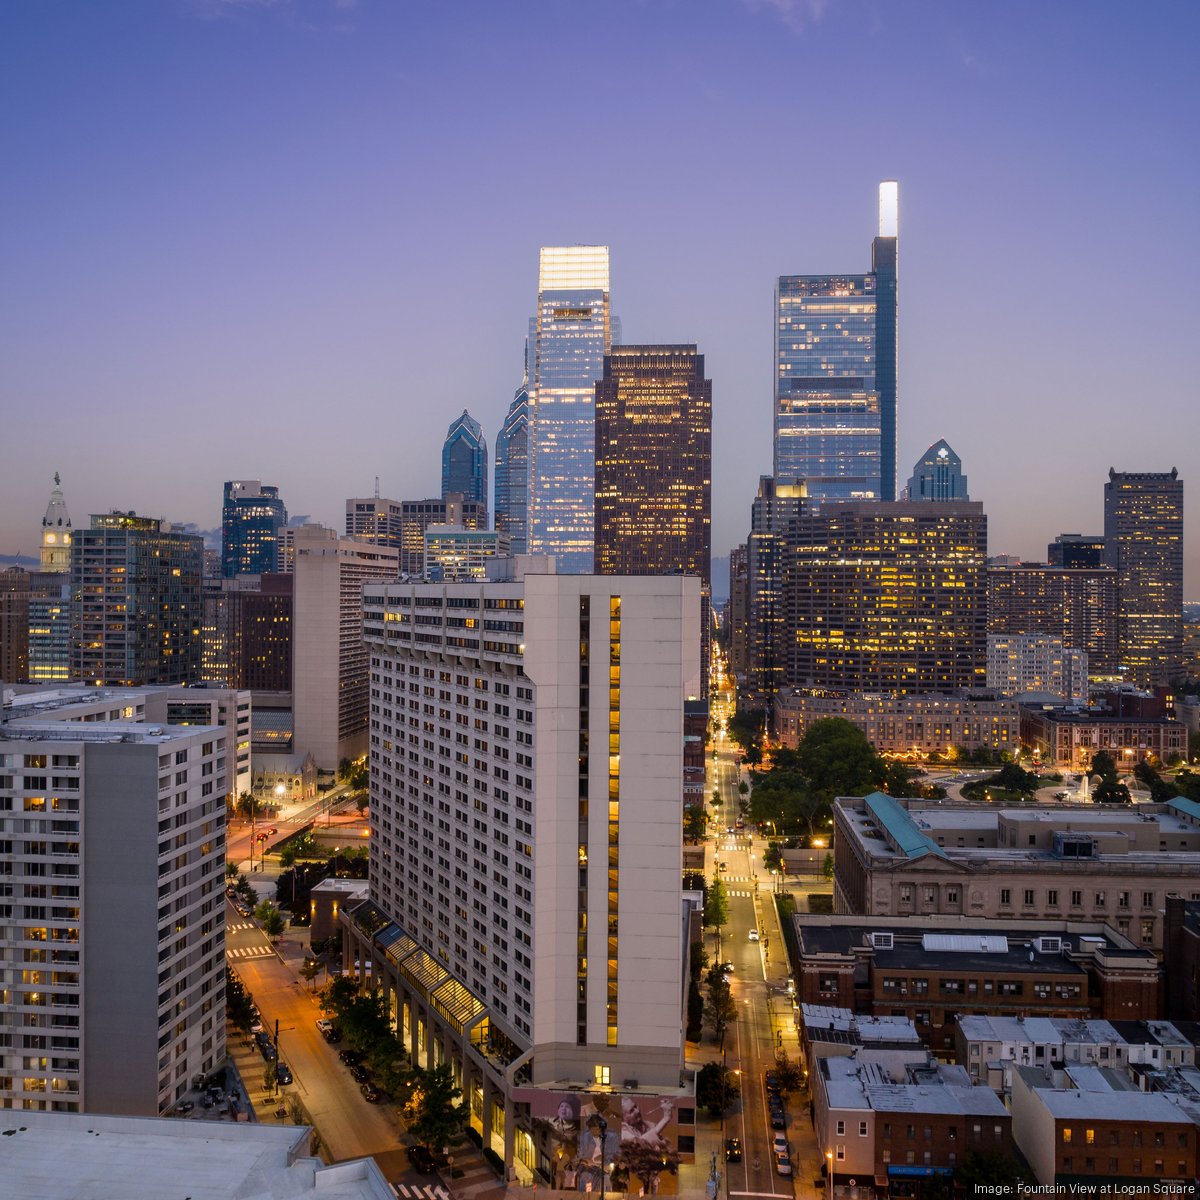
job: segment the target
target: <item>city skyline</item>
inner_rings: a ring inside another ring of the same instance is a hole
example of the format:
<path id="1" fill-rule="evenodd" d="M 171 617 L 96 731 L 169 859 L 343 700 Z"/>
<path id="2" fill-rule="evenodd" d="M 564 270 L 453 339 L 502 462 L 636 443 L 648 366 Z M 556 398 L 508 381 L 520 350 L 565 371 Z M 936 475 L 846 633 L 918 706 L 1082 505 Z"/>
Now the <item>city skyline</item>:
<path id="1" fill-rule="evenodd" d="M 517 381 L 511 366 L 536 296 L 536 250 L 545 244 L 606 243 L 624 342 L 696 342 L 704 347 L 714 394 L 713 548 L 721 556 L 746 535 L 753 490 L 771 458 L 771 292 L 779 275 L 861 269 L 879 180 L 898 178 L 905 205 L 897 458 L 902 467 L 943 436 L 956 448 L 990 519 L 990 551 L 1036 559 L 1061 529 L 1097 530 L 1106 471 L 1170 471 L 1194 480 L 1200 460 L 1189 441 L 1188 336 L 1197 307 L 1186 286 L 1198 243 L 1188 211 L 1198 165 L 1184 150 L 1196 117 L 1183 54 L 1200 18 L 1182 5 L 1140 15 L 1114 5 L 1066 4 L 1020 16 L 928 5 L 900 16 L 853 3 L 820 12 L 802 5 L 696 4 L 681 28 L 677 6 L 662 2 L 503 19 L 479 4 L 401 17 L 374 3 L 243 5 L 198 0 L 165 9 L 133 4 L 115 14 L 69 4 L 61 22 L 26 4 L 7 10 L 5 96 L 23 117 L 0 134 L 16 172 L 3 200 L 14 304 L 3 337 L 6 440 L 25 448 L 5 465 L 0 553 L 36 555 L 37 523 L 56 469 L 75 513 L 121 507 L 215 528 L 223 479 L 272 478 L 293 510 L 336 527 L 345 496 L 369 494 L 377 473 L 385 496 L 435 496 L 444 428 L 466 406 L 493 442 Z M 536 56 L 552 82 L 571 79 L 570 47 L 582 39 L 623 79 L 611 116 L 645 184 L 635 195 L 591 170 L 568 111 L 548 113 L 554 150 L 537 168 L 562 165 L 554 204 L 527 204 L 524 112 L 542 84 L 511 72 L 514 53 Z M 878 84 L 811 128 L 805 152 L 777 163 L 778 117 L 797 64 L 819 95 L 849 56 Z M 719 169 L 708 194 L 668 195 L 649 173 L 666 130 Z M 489 299 L 472 310 L 471 354 L 455 353 L 465 263 Z M 727 47 L 721 80 L 684 67 L 717 38 Z M 1200 551 L 1185 545 L 1185 597 L 1200 597 Z M 1126 280 L 1154 278 L 1155 304 L 1128 307 Z M 433 94 L 455 97 L 430 122 L 418 116 Z M 160 450 L 165 437 L 187 447 L 190 464 Z M 100 408 L 119 417 L 74 436 Z M 880 89 L 889 94 L 888 120 L 878 119 Z M 641 35 L 635 49 L 622 34 L 632 21 Z M 806 166 L 823 160 L 817 187 Z"/>

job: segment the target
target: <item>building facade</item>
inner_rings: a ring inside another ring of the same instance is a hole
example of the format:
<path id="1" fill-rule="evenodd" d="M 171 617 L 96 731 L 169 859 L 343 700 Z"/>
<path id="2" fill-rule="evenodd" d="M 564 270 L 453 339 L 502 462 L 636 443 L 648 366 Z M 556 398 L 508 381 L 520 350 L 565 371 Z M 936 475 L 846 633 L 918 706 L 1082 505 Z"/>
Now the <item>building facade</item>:
<path id="1" fill-rule="evenodd" d="M 591 573 L 593 562 L 594 467 L 594 418 L 595 386 L 612 343 L 608 248 L 600 246 L 543 247 L 540 252 L 538 301 L 534 331 L 534 374 L 531 393 L 532 430 L 529 549 L 537 555 L 554 555 L 562 572 Z"/>
<path id="2" fill-rule="evenodd" d="M 1106 565 L 1105 544 L 1104 536 L 1098 535 L 1085 535 L 1074 533 L 1064 533 L 1057 536 L 1054 542 L 1047 544 L 1047 562 L 1050 566 L 1078 569 L 1096 569 Z"/>
<path id="3" fill-rule="evenodd" d="M 1167 805 L 1139 804 L 1136 809 L 1067 803 L 1012 809 L 983 804 L 900 800 L 877 793 L 864 798 L 840 798 L 834 802 L 834 912 L 878 917 L 951 915 L 973 919 L 988 917 L 1106 922 L 1139 947 L 1162 950 L 1165 900 L 1200 869 L 1200 821 L 1191 821 L 1176 800 Z"/>
<path id="4" fill-rule="evenodd" d="M 508 557 L 510 553 L 510 542 L 507 534 L 487 529 L 471 529 L 450 525 L 430 525 L 425 532 L 425 577 L 432 581 L 449 582 L 486 578 L 488 560 L 495 557 Z"/>
<path id="5" fill-rule="evenodd" d="M 497 561 L 489 581 L 440 585 L 408 583 L 366 588 L 365 628 L 376 708 L 371 719 L 372 904 L 343 916 L 354 958 L 370 961 L 416 1064 L 448 1060 L 467 1097 L 482 1142 L 520 1170 L 552 1178 L 555 1156 L 529 1123 L 574 1096 L 575 1111 L 594 1102 L 589 1090 L 637 1093 L 645 1112 L 652 1097 L 680 1096 L 688 921 L 681 890 L 680 796 L 685 695 L 698 684 L 699 582 L 687 577 L 603 577 L 556 574 L 551 560 L 526 557 Z"/>
<path id="6" fill-rule="evenodd" d="M 204 593 L 204 643 L 202 677 L 204 681 L 222 686 L 259 692 L 290 692 L 292 685 L 292 629 L 294 576 L 289 574 L 269 574 L 265 576 L 206 581 Z"/>
<path id="7" fill-rule="evenodd" d="M 1117 613 L 1117 572 L 1110 567 L 1080 568 L 1025 564 L 1006 566 L 988 564 L 987 573 L 988 633 L 1007 636 L 1042 635 L 1057 638 L 1065 645 L 1086 653 L 1090 675 L 1108 678 L 1115 672 L 1118 661 Z"/>
<path id="8" fill-rule="evenodd" d="M 896 492 L 897 185 L 893 182 L 880 184 L 880 229 L 872 247 L 872 270 L 864 275 L 812 275 L 779 277 L 775 299 L 775 381 L 773 474 L 776 479 L 803 478 L 813 499 L 895 500 Z"/>
<path id="9" fill-rule="evenodd" d="M 796 688 L 896 692 L 940 692 L 984 685 L 986 678 L 986 606 L 985 573 L 987 525 L 982 505 L 973 502 L 826 503 L 797 517 L 787 552 L 783 580 L 784 630 L 788 640 L 783 680 Z"/>
<path id="10" fill-rule="evenodd" d="M 914 501 L 933 501 L 937 502 L 969 500 L 967 477 L 962 472 L 961 459 L 943 438 L 932 445 L 915 465 L 907 486 L 905 498 Z"/>
<path id="11" fill-rule="evenodd" d="M 831 717 L 843 718 L 861 729 L 878 753 L 921 759 L 961 748 L 972 750 L 983 747 L 1012 752 L 1018 744 L 1019 714 L 1017 701 L 984 691 L 949 694 L 915 695 L 782 689 L 777 695 L 773 707 L 774 733 L 780 744 L 795 749 L 812 722 Z"/>
<path id="12" fill-rule="evenodd" d="M 200 679 L 202 607 L 201 589 L 203 546 L 201 537 L 176 532 L 167 521 L 117 511 L 92 516 L 90 528 L 76 531 L 72 547 L 71 592 L 71 676 L 74 681 L 109 686 L 190 683 Z"/>
<path id="13" fill-rule="evenodd" d="M 345 537 L 374 544 L 399 548 L 402 542 L 403 510 L 400 502 L 375 496 L 367 498 L 348 498 L 345 503 Z"/>
<path id="14" fill-rule="evenodd" d="M 0 570 L 0 682 L 24 682 L 29 676 L 30 576 L 25 569 L 15 566 Z"/>
<path id="15" fill-rule="evenodd" d="M 448 525 L 471 529 L 486 529 L 486 506 L 476 501 L 466 500 L 459 494 L 452 494 L 447 497 L 405 501 L 401 504 L 401 529 L 399 547 L 399 572 L 404 575 L 421 576 L 424 571 L 425 549 L 425 531 L 432 525 Z"/>
<path id="16" fill-rule="evenodd" d="M 604 359 L 604 377 L 596 383 L 595 432 L 595 572 L 604 575 L 685 574 L 698 576 L 702 586 L 702 611 L 699 631 L 701 662 L 709 661 L 711 637 L 711 468 L 712 406 L 711 381 L 704 377 L 704 360 L 694 345 L 673 346 L 617 346 Z M 702 694 L 707 697 L 707 676 L 704 672 Z"/>
<path id="17" fill-rule="evenodd" d="M 494 484 L 495 494 L 494 507 L 496 531 L 509 535 L 512 554 L 526 554 L 528 549 L 530 462 L 530 417 L 528 373 L 515 394 L 496 440 Z"/>
<path id="18" fill-rule="evenodd" d="M 1187 727 L 1169 717 L 1135 717 L 1098 709 L 1081 709 L 1025 702 L 1020 709 L 1021 744 L 1024 750 L 1033 755 L 1044 765 L 1086 770 L 1095 754 L 1102 751 L 1113 757 L 1119 771 L 1128 772 L 1139 762 L 1151 757 L 1162 763 L 1173 763 L 1186 758 L 1188 746 Z"/>
<path id="19" fill-rule="evenodd" d="M 221 573 L 226 579 L 241 575 L 257 575 L 280 570 L 279 555 L 279 535 L 288 523 L 287 511 L 276 486 L 263 484 L 257 480 L 237 480 L 225 482 L 222 516 L 222 546 Z"/>
<path id="20" fill-rule="evenodd" d="M 1041 634 L 989 635 L 987 639 L 987 686 L 1011 696 L 1027 693 L 1043 693 L 1058 697 L 1071 704 L 1085 705 L 1088 701 L 1088 662 L 1086 653 L 1064 646 L 1060 638 Z"/>
<path id="21" fill-rule="evenodd" d="M 231 770 L 222 729 L 148 725 L 145 696 L 135 691 L 88 688 L 82 692 L 27 694 L 10 700 L 0 714 L 0 808 L 22 816 L 7 823 L 12 902 L 5 903 L 5 957 L 24 966 L 5 983 L 0 1025 L 7 1048 L 0 1103 L 12 1108 L 154 1116 L 166 1111 L 190 1088 L 196 1076 L 209 1074 L 225 1062 L 224 935 L 225 794 Z"/>
<path id="22" fill-rule="evenodd" d="M 1174 683 L 1183 670 L 1183 484 L 1175 468 L 1165 473 L 1134 473 L 1111 470 L 1104 490 L 1105 550 L 1108 565 L 1118 574 L 1118 627 L 1120 666 L 1124 678 L 1142 687 Z"/>
<path id="23" fill-rule="evenodd" d="M 319 525 L 307 525 L 296 528 L 292 607 L 292 664 L 294 735 L 292 749 L 302 754 L 311 753 L 320 770 L 334 770 L 344 758 L 355 759 L 366 752 L 369 699 L 367 652 L 362 640 L 363 584 L 399 577 L 399 552 L 393 548 L 339 538 L 334 531 Z"/>
<path id="24" fill-rule="evenodd" d="M 488 447 L 480 424 L 464 409 L 461 415 L 450 424 L 442 449 L 442 496 L 459 495 L 482 506 L 482 526 L 487 527 L 487 507 L 489 495 L 488 462 Z"/>

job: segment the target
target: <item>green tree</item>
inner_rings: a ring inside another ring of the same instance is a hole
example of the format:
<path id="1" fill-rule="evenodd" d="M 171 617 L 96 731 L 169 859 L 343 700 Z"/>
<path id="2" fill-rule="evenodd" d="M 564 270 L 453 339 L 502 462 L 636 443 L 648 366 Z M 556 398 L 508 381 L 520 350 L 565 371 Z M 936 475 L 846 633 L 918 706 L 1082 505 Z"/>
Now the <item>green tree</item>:
<path id="1" fill-rule="evenodd" d="M 1173 782 L 1173 790 L 1176 794 L 1200 802 L 1200 772 L 1184 768 L 1177 773 Z"/>
<path id="2" fill-rule="evenodd" d="M 756 748 L 761 759 L 761 742 L 766 719 L 766 709 L 759 708 L 739 711 L 729 718 L 727 729 L 731 740 L 745 751 Z"/>
<path id="3" fill-rule="evenodd" d="M 804 1073 L 798 1061 L 792 1060 L 785 1051 L 779 1050 L 776 1055 L 774 1069 L 781 1090 L 785 1092 L 798 1091 L 803 1087 L 804 1079 Z"/>
<path id="4" fill-rule="evenodd" d="M 267 899 L 260 902 L 255 910 L 255 917 L 259 921 L 268 937 L 273 939 L 281 936 L 285 928 L 284 918 L 272 900 Z"/>
<path id="5" fill-rule="evenodd" d="M 407 1051 L 400 1039 L 391 1031 L 381 1037 L 367 1053 L 366 1062 L 380 1087 L 403 1107 L 410 1101 L 417 1082 L 417 1074 L 410 1064 Z"/>
<path id="6" fill-rule="evenodd" d="M 840 795 L 864 795 L 875 789 L 880 781 L 879 759 L 864 733 L 849 721 L 835 717 L 821 719 L 809 726 L 797 747 L 796 760 L 812 791 L 828 803 Z"/>
<path id="7" fill-rule="evenodd" d="M 353 764 L 349 758 L 343 757 L 338 764 L 337 777 L 340 781 L 348 781 L 353 770 Z"/>
<path id="8" fill-rule="evenodd" d="M 247 791 L 240 794 L 237 801 L 236 810 L 245 820 L 254 820 L 261 811 L 263 805 L 251 792 Z"/>
<path id="9" fill-rule="evenodd" d="M 764 867 L 771 871 L 781 871 L 783 867 L 782 855 L 779 842 L 775 841 L 771 841 L 764 852 L 763 857 L 763 863 Z"/>
<path id="10" fill-rule="evenodd" d="M 1111 755 L 1104 751 L 1099 751 L 1093 756 L 1089 770 L 1090 775 L 1097 775 L 1103 780 L 1110 780 L 1114 781 L 1118 778 L 1116 764 Z"/>
<path id="11" fill-rule="evenodd" d="M 1135 778 L 1146 786 L 1150 793 L 1150 800 L 1155 803 L 1164 803 L 1174 798 L 1176 794 L 1176 789 L 1164 781 L 1157 771 L 1146 761 L 1141 761 L 1136 764 L 1133 774 Z"/>
<path id="12" fill-rule="evenodd" d="M 727 892 L 724 885 L 719 878 L 715 878 L 708 887 L 704 905 L 703 923 L 707 927 L 718 929 L 728 922 L 729 905 Z"/>
<path id="13" fill-rule="evenodd" d="M 687 1003 L 687 1019 L 686 1040 L 698 1043 L 701 1039 L 704 1015 L 704 1005 L 700 985 L 700 978 L 708 957 L 700 946 L 697 944 L 692 946 Z"/>
<path id="14" fill-rule="evenodd" d="M 320 973 L 321 968 L 316 959 L 310 958 L 305 960 L 299 971 L 300 975 L 310 985 L 310 991 L 315 990 L 315 981 Z"/>
<path id="15" fill-rule="evenodd" d="M 835 867 L 833 853 L 827 852 L 823 861 L 822 868 L 822 872 L 823 878 L 827 881 L 832 881 Z"/>
<path id="16" fill-rule="evenodd" d="M 263 1087 L 266 1092 L 273 1094 L 278 1086 L 278 1074 L 276 1061 L 272 1059 L 265 1064 L 263 1076 Z"/>
<path id="17" fill-rule="evenodd" d="M 339 975 L 330 982 L 321 994 L 320 1004 L 322 1011 L 339 1021 L 346 1010 L 358 995 L 358 989 L 351 977 Z"/>
<path id="18" fill-rule="evenodd" d="M 704 1065 L 696 1075 L 696 1098 L 698 1105 L 714 1118 L 720 1117 L 739 1099 L 740 1089 L 736 1077 L 719 1062 L 711 1062 Z"/>
<path id="19" fill-rule="evenodd" d="M 456 1102 L 463 1096 L 461 1090 L 454 1082 L 450 1066 L 444 1063 L 429 1070 L 417 1072 L 417 1092 L 415 1098 L 415 1116 L 409 1125 L 409 1130 L 425 1148 L 437 1149 L 451 1141 L 458 1133 L 465 1121 L 467 1110 Z"/>
<path id="20" fill-rule="evenodd" d="M 1031 1174 L 1014 1157 L 995 1150 L 968 1150 L 954 1175 L 955 1183 L 966 1189 L 968 1195 L 974 1194 L 973 1189 L 984 1187 L 1003 1189 L 1006 1194 L 1016 1194 L 1017 1185 L 1032 1182 Z"/>
<path id="21" fill-rule="evenodd" d="M 744 780 L 740 780 L 738 786 L 739 795 L 744 797 L 748 795 L 750 791 L 749 784 Z"/>
<path id="22" fill-rule="evenodd" d="M 369 793 L 365 790 L 360 790 L 354 793 L 353 799 L 360 817 L 366 813 L 369 802 Z"/>
<path id="23" fill-rule="evenodd" d="M 697 840 L 704 838 L 707 826 L 707 811 L 703 805 L 692 805 L 684 808 L 683 821 L 683 832 L 686 839 Z"/>
<path id="24" fill-rule="evenodd" d="M 238 868 L 235 862 L 227 860 L 225 870 L 226 879 L 231 881 L 235 879 L 239 873 Z"/>
<path id="25" fill-rule="evenodd" d="M 1093 789 L 1092 798 L 1095 803 L 1131 804 L 1131 796 L 1128 788 L 1125 784 L 1118 782 L 1115 777 L 1110 778 L 1102 777 L 1098 785 Z"/>
<path id="26" fill-rule="evenodd" d="M 737 1014 L 727 973 L 719 962 L 708 973 L 708 994 L 704 1009 L 704 1019 L 719 1044 L 723 1046 L 725 1033 L 729 1024 Z"/>

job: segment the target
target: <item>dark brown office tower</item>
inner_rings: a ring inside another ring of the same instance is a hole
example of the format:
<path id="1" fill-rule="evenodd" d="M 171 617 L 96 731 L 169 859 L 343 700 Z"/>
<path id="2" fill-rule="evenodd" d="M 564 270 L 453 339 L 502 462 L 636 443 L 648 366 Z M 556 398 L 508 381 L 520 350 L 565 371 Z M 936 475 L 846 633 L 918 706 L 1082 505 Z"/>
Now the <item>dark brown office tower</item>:
<path id="1" fill-rule="evenodd" d="M 704 360 L 694 345 L 615 345 L 604 359 L 604 377 L 596 382 L 594 559 L 596 575 L 651 575 L 684 574 L 700 576 L 702 595 L 702 679 L 707 680 L 711 631 L 711 446 L 712 384 L 704 376 Z"/>
<path id="2" fill-rule="evenodd" d="M 25 682 L 28 678 L 30 587 L 30 574 L 25 570 L 16 566 L 0 571 L 0 681 L 15 683 Z"/>
<path id="3" fill-rule="evenodd" d="M 261 576 L 242 576 L 232 579 L 206 581 L 204 600 L 204 635 L 203 676 L 205 681 L 227 687 L 263 692 L 288 692 L 292 686 L 292 618 L 294 577 L 290 574 L 265 574 Z"/>
<path id="4" fill-rule="evenodd" d="M 1141 687 L 1172 684 L 1183 672 L 1183 484 L 1174 468 L 1169 472 L 1128 473 L 1111 470 L 1104 492 L 1106 562 L 1117 570 L 1119 607 L 1118 628 L 1120 667 L 1125 678 Z"/>
<path id="5" fill-rule="evenodd" d="M 1074 568 L 1096 568 L 1106 566 L 1104 536 L 1063 533 L 1047 546 L 1047 561 L 1050 566 Z"/>
<path id="6" fill-rule="evenodd" d="M 785 628 L 791 640 L 785 670 L 790 687 L 900 692 L 944 691 L 986 683 L 986 519 L 980 502 L 950 501 L 934 504 L 919 502 L 824 502 L 815 513 L 803 508 L 793 524 L 784 570 Z"/>
<path id="7" fill-rule="evenodd" d="M 729 584 L 730 592 L 726 618 L 728 622 L 727 638 L 729 670 L 741 686 L 748 668 L 748 609 L 749 599 L 747 546 L 742 544 L 731 549 L 729 561 Z"/>
<path id="8" fill-rule="evenodd" d="M 471 529 L 486 528 L 487 513 L 486 504 L 472 500 L 466 500 L 461 493 L 449 493 L 443 498 L 401 501 L 399 553 L 399 569 L 401 574 L 419 576 L 424 573 L 425 557 L 425 532 L 431 524 L 446 524 Z"/>
<path id="9" fill-rule="evenodd" d="M 1032 564 L 1011 567 L 992 566 L 987 569 L 988 633 L 1003 635 L 1043 634 L 1062 639 L 1064 646 L 1087 652 L 1089 676 L 1111 675 L 1117 666 L 1117 574 L 1112 568 L 1075 569 Z"/>

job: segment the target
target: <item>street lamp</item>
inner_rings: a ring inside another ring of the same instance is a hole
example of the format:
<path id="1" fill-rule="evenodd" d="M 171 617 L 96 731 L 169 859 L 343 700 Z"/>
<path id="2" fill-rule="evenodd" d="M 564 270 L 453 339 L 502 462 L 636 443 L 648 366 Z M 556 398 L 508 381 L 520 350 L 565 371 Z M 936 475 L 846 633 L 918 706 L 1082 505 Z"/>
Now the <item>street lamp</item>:
<path id="1" fill-rule="evenodd" d="M 826 1150 L 825 1154 L 827 1171 L 828 1189 L 829 1200 L 833 1200 L 833 1154 L 832 1150 Z"/>

